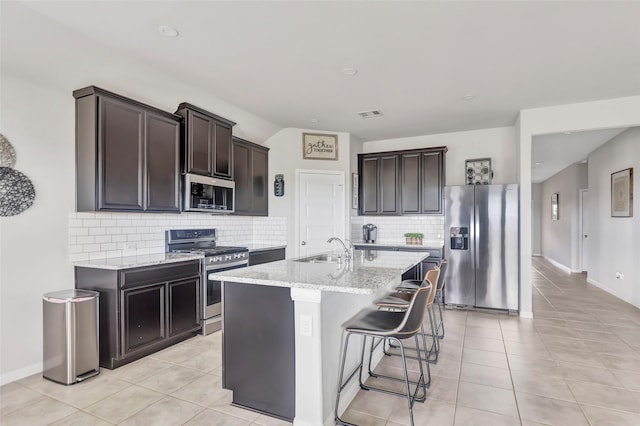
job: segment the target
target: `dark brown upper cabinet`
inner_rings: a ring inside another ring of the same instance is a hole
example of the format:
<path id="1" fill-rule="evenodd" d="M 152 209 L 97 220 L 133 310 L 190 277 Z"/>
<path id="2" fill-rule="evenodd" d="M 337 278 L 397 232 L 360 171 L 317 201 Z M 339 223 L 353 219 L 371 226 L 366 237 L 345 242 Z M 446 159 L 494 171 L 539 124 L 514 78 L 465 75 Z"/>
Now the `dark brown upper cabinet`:
<path id="1" fill-rule="evenodd" d="M 179 212 L 179 171 L 180 117 L 94 86 L 73 91 L 76 103 L 76 211 L 128 211 Z"/>
<path id="2" fill-rule="evenodd" d="M 379 154 L 366 154 L 364 155 L 359 155 L 360 198 L 359 213 L 362 215 L 397 215 L 400 211 L 400 174 L 399 159 L 397 155 Z"/>
<path id="3" fill-rule="evenodd" d="M 197 107 L 188 103 L 181 103 L 175 113 L 183 118 L 182 172 L 207 176 L 231 179 L 233 174 L 232 165 L 232 128 L 236 123 Z"/>
<path id="4" fill-rule="evenodd" d="M 268 216 L 268 148 L 239 138 L 234 137 L 232 146 L 233 156 L 232 154 L 235 186 L 235 215 Z"/>
<path id="5" fill-rule="evenodd" d="M 408 215 L 443 214 L 443 205 L 442 201 L 445 171 L 445 159 L 446 147 L 378 153 L 362 154 L 358 155 L 359 189 L 359 215 Z"/>

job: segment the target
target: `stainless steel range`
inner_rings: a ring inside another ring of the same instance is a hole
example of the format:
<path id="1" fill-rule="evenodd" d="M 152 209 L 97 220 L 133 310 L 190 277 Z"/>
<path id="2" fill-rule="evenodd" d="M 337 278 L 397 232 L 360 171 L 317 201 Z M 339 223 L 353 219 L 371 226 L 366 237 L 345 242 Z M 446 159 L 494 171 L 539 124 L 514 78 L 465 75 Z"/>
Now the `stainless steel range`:
<path id="1" fill-rule="evenodd" d="M 166 248 L 168 252 L 200 253 L 205 256 L 201 262 L 202 302 L 202 332 L 205 336 L 221 329 L 221 282 L 208 279 L 209 273 L 248 267 L 248 249 L 244 247 L 216 246 L 216 229 L 183 229 L 166 231 Z"/>

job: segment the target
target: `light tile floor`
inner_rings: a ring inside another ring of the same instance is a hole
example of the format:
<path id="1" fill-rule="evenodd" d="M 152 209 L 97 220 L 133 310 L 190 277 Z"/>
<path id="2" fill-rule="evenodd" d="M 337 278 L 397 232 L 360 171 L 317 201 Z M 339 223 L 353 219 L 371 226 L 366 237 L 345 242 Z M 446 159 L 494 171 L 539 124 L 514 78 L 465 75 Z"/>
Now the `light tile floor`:
<path id="1" fill-rule="evenodd" d="M 432 366 L 433 379 L 426 403 L 416 403 L 414 414 L 416 425 L 635 425 L 640 425 L 640 310 L 586 283 L 584 274 L 567 275 L 540 258 L 534 258 L 534 320 L 484 312 L 447 310 L 445 314 L 446 333 L 438 363 Z M 1 425 L 189 425 L 288 425 L 275 419 L 230 406 L 230 392 L 221 389 L 221 334 L 216 333 L 206 337 L 199 336 L 113 371 L 102 369 L 102 374 L 82 384 L 67 387 L 44 380 L 40 374 L 0 387 L 0 421 Z M 374 392 L 360 391 L 345 413 L 345 419 L 360 425 L 408 425 L 406 400 Z M 377 370 L 400 374 L 398 358 L 384 358 Z M 415 362 L 409 364 L 414 375 L 417 369 Z"/>
<path id="2" fill-rule="evenodd" d="M 221 387 L 221 332 L 206 337 L 198 336 L 115 370 L 101 369 L 101 374 L 81 384 L 65 386 L 43 379 L 39 374 L 0 387 L 0 422 L 2 426 L 21 425 L 25 426 L 40 425 L 78 426 L 127 425 L 206 426 L 225 425 L 235 426 L 248 425 L 279 426 L 291 424 L 250 411 L 231 406 L 231 393 Z"/>
<path id="3" fill-rule="evenodd" d="M 542 258 L 533 258 L 534 289 L 533 294 L 534 320 L 500 314 L 472 311 L 445 310 L 446 334 L 438 363 L 432 366 L 432 382 L 426 403 L 415 403 L 414 418 L 416 425 L 576 425 L 640 425 L 640 310 L 587 283 L 585 274 L 567 274 L 555 268 Z M 406 400 L 375 392 L 360 391 L 342 418 L 361 425 L 409 425 Z M 393 372 L 401 378 L 399 358 L 386 356 L 375 371 Z M 417 364 L 409 363 L 415 378 Z"/>

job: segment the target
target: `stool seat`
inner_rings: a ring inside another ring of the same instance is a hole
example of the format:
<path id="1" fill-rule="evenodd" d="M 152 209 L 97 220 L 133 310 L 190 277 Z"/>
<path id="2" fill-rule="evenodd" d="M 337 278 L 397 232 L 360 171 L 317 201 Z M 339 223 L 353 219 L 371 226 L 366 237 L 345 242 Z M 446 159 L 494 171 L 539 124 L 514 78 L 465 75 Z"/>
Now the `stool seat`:
<path id="1" fill-rule="evenodd" d="M 375 301 L 374 304 L 379 307 L 401 309 L 406 309 L 409 305 L 413 295 L 412 293 L 407 293 L 395 292 L 387 295 Z"/>
<path id="2" fill-rule="evenodd" d="M 414 291 L 422 285 L 422 281 L 420 280 L 403 280 L 401 284 L 402 285 L 397 286 L 395 290 L 402 291 Z"/>
<path id="3" fill-rule="evenodd" d="M 365 308 L 349 320 L 343 327 L 348 331 L 364 334 L 375 334 L 381 336 L 400 338 L 405 338 L 407 333 L 398 330 L 405 316 L 405 312 L 396 312 L 382 311 L 369 308 Z"/>

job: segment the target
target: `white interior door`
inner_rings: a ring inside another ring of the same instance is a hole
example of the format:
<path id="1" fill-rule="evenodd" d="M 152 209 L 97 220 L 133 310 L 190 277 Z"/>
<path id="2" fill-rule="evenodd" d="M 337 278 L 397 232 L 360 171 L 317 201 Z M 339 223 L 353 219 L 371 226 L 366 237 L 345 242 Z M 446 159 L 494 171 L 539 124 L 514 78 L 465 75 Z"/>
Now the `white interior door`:
<path id="1" fill-rule="evenodd" d="M 588 236 L 589 232 L 588 221 L 589 216 L 588 213 L 588 190 L 580 190 L 580 201 L 581 221 L 580 225 L 581 231 L 580 238 L 581 236 L 581 257 L 582 271 L 588 271 L 588 241 L 589 243 Z"/>
<path id="2" fill-rule="evenodd" d="M 330 237 L 335 236 L 343 239 L 345 235 L 345 194 L 344 173 L 299 172 L 298 198 L 299 202 L 298 215 L 299 230 L 298 235 L 298 256 L 304 256 L 329 251 L 333 246 L 326 242 Z"/>

